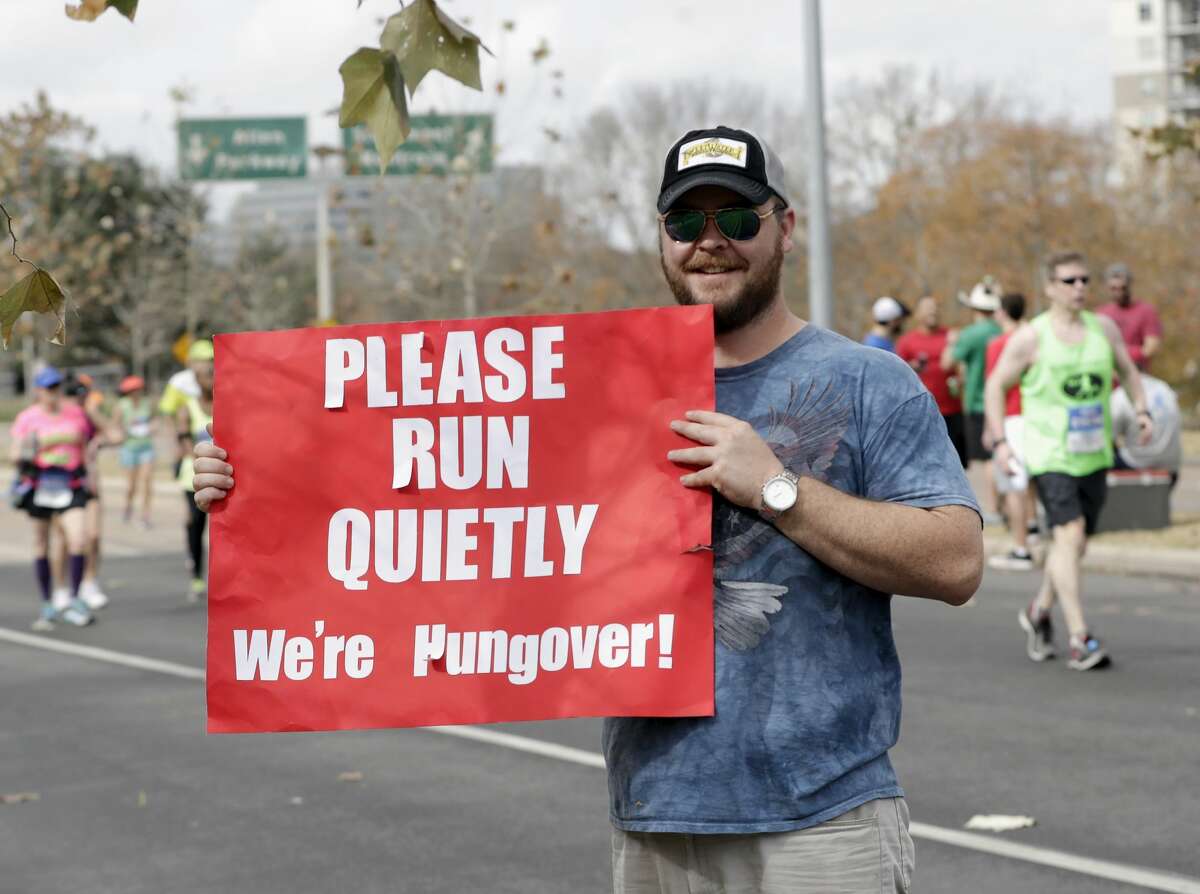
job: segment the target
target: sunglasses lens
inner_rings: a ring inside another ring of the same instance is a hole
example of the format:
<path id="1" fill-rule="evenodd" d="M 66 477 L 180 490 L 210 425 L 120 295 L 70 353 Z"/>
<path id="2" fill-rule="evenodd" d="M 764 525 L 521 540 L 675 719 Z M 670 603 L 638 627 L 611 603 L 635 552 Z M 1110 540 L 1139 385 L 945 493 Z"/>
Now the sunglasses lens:
<path id="1" fill-rule="evenodd" d="M 677 210 L 668 212 L 664 219 L 664 227 L 669 237 L 676 242 L 693 242 L 699 237 L 704 227 L 706 220 L 703 212 L 692 210 Z"/>
<path id="2" fill-rule="evenodd" d="M 754 210 L 749 208 L 733 208 L 719 210 L 715 215 L 717 227 L 726 238 L 736 241 L 744 241 L 752 239 L 756 236 L 759 230 L 760 220 Z"/>

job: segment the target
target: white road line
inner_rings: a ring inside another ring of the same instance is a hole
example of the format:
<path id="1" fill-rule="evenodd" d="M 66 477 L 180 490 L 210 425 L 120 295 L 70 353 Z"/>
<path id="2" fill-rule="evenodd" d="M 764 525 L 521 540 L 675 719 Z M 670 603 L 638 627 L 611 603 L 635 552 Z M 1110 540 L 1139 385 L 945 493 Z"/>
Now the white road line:
<path id="1" fill-rule="evenodd" d="M 918 822 L 910 822 L 910 833 L 915 838 L 920 838 L 1092 876 L 1108 880 L 1176 894 L 1200 894 L 1200 879 L 1192 878 L 1131 865 L 1099 860 L 975 833 L 940 827 Z"/>
<path id="2" fill-rule="evenodd" d="M 422 728 L 432 732 L 481 742 L 563 761 L 600 769 L 604 769 L 605 763 L 603 755 L 575 748 L 472 726 L 440 726 Z"/>
<path id="3" fill-rule="evenodd" d="M 1200 894 L 1200 879 L 1131 865 L 1095 859 L 989 836 L 912 821 L 909 829 L 913 837 L 1086 875 L 1172 894 Z M 0 640 L 45 650 L 193 680 L 204 680 L 204 669 L 59 640 L 0 627 Z M 473 726 L 440 726 L 423 728 L 429 732 L 470 740 L 598 769 L 605 767 L 603 755 L 571 747 Z"/>
<path id="4" fill-rule="evenodd" d="M 56 652 L 110 663 L 143 670 L 195 680 L 205 680 L 205 670 L 179 664 L 70 642 L 52 639 L 48 637 L 27 633 L 6 628 L 0 628 L 0 640 Z"/>

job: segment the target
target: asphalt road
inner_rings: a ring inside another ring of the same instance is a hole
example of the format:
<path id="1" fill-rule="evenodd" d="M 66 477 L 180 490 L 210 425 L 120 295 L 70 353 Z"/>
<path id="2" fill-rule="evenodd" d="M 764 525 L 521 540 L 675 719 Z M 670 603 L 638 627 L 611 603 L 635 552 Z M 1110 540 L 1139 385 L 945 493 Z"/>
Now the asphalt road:
<path id="1" fill-rule="evenodd" d="M 37 800 L 0 805 L 0 890 L 3 894 L 257 892 L 601 892 L 608 887 L 607 800 L 602 770 L 420 730 L 211 737 L 204 733 L 204 688 L 195 681 L 0 641 L 0 794 L 37 793 Z M 895 601 L 896 630 L 905 672 L 903 732 L 893 755 L 916 822 L 957 830 L 975 813 L 1025 814 L 1037 819 L 1035 828 L 988 837 L 1200 878 L 1198 781 L 1200 777 L 1200 584 L 1111 577 L 1088 580 L 1087 604 L 1093 624 L 1114 650 L 1114 668 L 1090 674 L 1070 673 L 1061 660 L 1038 666 L 1027 662 L 1015 616 L 1037 576 L 991 572 L 975 602 L 958 610 L 909 598 Z M 204 648 L 204 607 L 185 605 L 180 555 L 110 559 L 104 577 L 115 599 L 92 629 L 58 631 L 48 636 L 201 668 Z M 1133 892 L 1147 888 L 918 838 L 917 891 L 940 892 Z M 23 563 L 0 565 L 0 627 L 26 632 L 35 610 L 31 569 Z M 507 732 L 597 751 L 599 720 L 501 726 Z"/>

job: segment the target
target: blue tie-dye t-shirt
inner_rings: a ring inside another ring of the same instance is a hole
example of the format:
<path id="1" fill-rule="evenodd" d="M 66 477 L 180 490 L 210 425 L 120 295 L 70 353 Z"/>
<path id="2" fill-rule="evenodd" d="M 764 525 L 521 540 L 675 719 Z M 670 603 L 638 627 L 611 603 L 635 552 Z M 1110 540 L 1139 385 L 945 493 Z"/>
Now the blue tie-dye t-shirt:
<path id="1" fill-rule="evenodd" d="M 715 716 L 699 718 L 609 718 L 604 732 L 613 824 L 627 831 L 738 833 L 795 830 L 823 822 L 872 799 L 902 795 L 887 753 L 900 732 L 901 673 L 891 627 L 891 596 L 863 586 L 821 564 L 753 512 L 715 498 L 713 519 L 715 655 Z M 810 324 L 776 350 L 750 364 L 716 370 L 717 410 L 750 422 L 789 469 L 865 499 L 925 507 L 957 504 L 979 510 L 935 402 L 909 367 L 893 354 L 865 347 Z"/>

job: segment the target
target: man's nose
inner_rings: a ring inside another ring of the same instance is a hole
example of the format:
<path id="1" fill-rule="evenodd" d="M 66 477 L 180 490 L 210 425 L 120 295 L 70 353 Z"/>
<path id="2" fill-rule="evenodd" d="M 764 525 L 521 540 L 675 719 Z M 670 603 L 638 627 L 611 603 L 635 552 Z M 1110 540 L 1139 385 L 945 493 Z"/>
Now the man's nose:
<path id="1" fill-rule="evenodd" d="M 705 219 L 704 226 L 696 241 L 699 246 L 712 246 L 725 244 L 728 240 L 721 232 L 717 226 L 716 221 L 714 216 L 710 216 Z"/>

